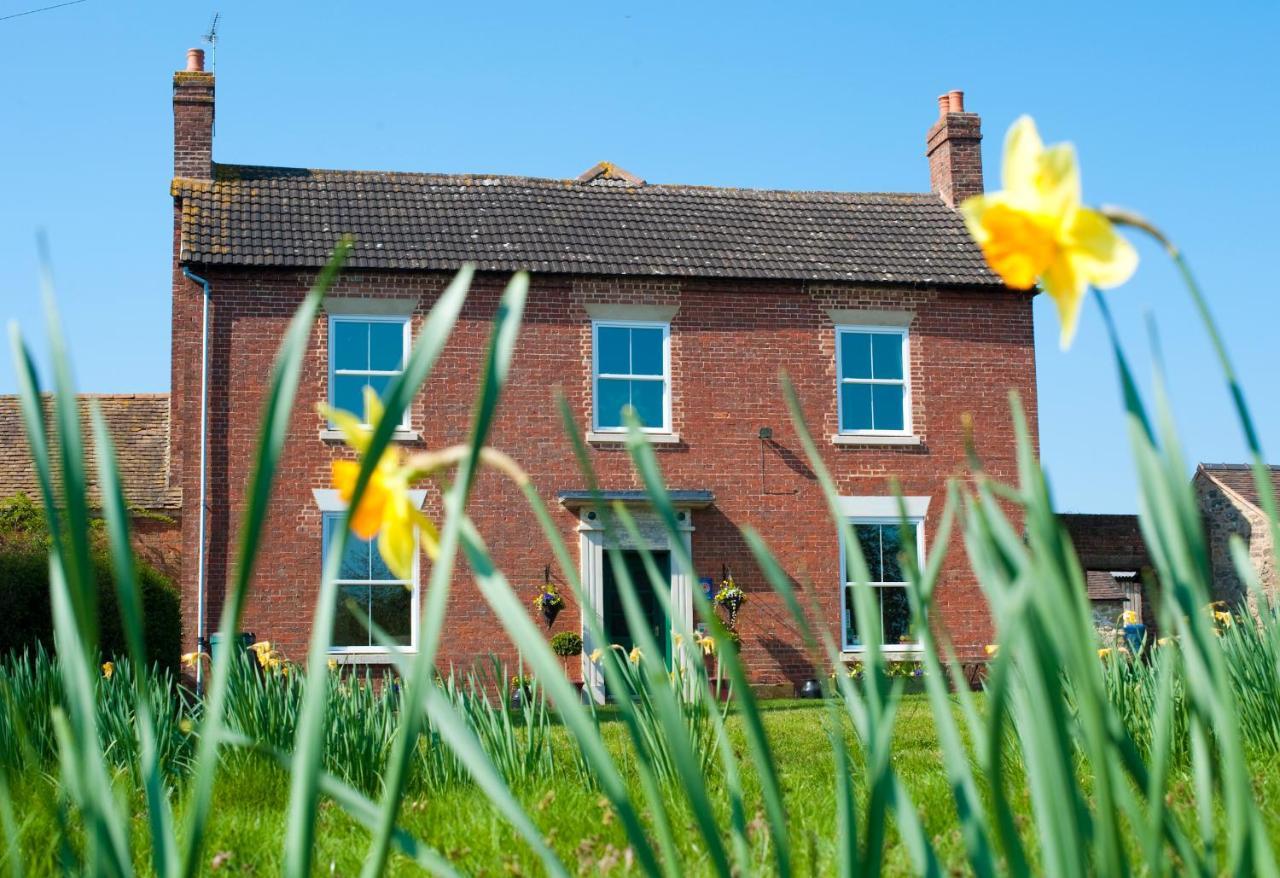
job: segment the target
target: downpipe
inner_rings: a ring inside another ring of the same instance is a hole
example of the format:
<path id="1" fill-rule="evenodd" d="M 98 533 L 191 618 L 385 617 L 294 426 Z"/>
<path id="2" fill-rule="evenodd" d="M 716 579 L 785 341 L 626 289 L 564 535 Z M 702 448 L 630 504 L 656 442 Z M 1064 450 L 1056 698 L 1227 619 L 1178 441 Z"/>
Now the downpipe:
<path id="1" fill-rule="evenodd" d="M 208 402 L 208 325 L 211 288 L 209 281 L 195 274 L 184 266 L 182 272 L 185 278 L 201 285 L 203 289 L 201 336 L 199 481 L 196 602 L 197 652 L 211 653 L 205 620 L 205 578 L 206 488 L 207 424 Z M 198 695 L 203 695 L 203 670 L 204 662 L 197 656 L 196 667 L 196 687 Z"/>

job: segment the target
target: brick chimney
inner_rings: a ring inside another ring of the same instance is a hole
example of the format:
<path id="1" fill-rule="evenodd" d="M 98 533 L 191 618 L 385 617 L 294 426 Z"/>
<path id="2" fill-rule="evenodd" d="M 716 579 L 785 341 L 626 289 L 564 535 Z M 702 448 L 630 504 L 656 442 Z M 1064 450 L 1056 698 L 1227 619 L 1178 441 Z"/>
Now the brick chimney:
<path id="1" fill-rule="evenodd" d="M 214 111 L 214 75 L 204 71 L 204 52 L 200 49 L 188 49 L 186 70 L 175 72 L 173 79 L 174 141 L 174 177 L 208 180 L 212 178 L 212 146 Z"/>
<path id="2" fill-rule="evenodd" d="M 962 91 L 954 90 L 938 97 L 939 118 L 929 130 L 926 139 L 932 191 L 938 194 L 947 205 L 954 207 L 970 196 L 981 194 L 984 190 L 981 151 L 980 115 L 964 111 L 964 95 Z"/>

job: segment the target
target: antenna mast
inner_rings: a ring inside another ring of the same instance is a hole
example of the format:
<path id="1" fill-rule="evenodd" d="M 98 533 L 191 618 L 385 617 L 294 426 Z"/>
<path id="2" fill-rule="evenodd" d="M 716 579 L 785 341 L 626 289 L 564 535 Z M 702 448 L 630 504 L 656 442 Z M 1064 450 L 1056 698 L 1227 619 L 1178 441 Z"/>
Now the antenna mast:
<path id="1" fill-rule="evenodd" d="M 215 12 L 210 25 L 208 32 L 202 36 L 202 40 L 210 45 L 211 49 L 211 71 L 216 78 L 217 54 L 217 43 L 218 39 L 217 30 L 220 19 L 220 12 Z M 211 125 L 211 134 L 216 134 L 216 117 Z"/>
<path id="2" fill-rule="evenodd" d="M 210 44 L 211 48 L 211 71 L 216 77 L 217 51 L 217 39 L 218 41 L 217 29 L 220 18 L 220 12 L 215 12 L 208 31 L 202 38 L 204 42 Z"/>

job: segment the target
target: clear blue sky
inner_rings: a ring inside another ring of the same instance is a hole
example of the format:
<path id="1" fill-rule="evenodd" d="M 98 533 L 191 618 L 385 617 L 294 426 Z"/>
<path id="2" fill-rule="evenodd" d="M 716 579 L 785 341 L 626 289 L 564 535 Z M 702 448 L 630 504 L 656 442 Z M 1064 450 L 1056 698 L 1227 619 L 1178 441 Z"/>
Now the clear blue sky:
<path id="1" fill-rule="evenodd" d="M 940 92 L 960 87 L 984 122 L 988 184 L 995 185 L 1003 131 L 1023 111 L 1035 116 L 1047 141 L 1074 140 L 1081 156 L 1086 201 L 1124 204 L 1145 212 L 1172 233 L 1194 261 L 1221 319 L 1265 439 L 1280 448 L 1275 342 L 1280 313 L 1272 263 L 1280 179 L 1273 156 L 1280 134 L 1275 55 L 1280 32 L 1280 4 L 1133 4 L 921 3 L 449 3 L 86 2 L 0 23 L 0 117 L 4 125 L 0 169 L 0 316 L 39 330 L 35 231 L 47 231 L 82 390 L 168 390 L 171 125 L 171 76 L 219 9 L 217 161 L 325 167 L 570 176 L 606 158 L 652 181 L 774 188 L 921 191 L 929 188 L 922 143 Z M 1074 349 L 1062 354 L 1051 304 L 1041 296 L 1036 307 L 1042 451 L 1062 509 L 1130 512 L 1137 504 L 1114 374 L 1096 307 L 1089 303 Z M 1187 453 L 1192 460 L 1240 460 L 1244 451 L 1207 344 L 1171 268 L 1154 248 L 1139 240 L 1143 261 L 1133 282 L 1109 295 L 1132 357 L 1146 371 L 1145 314 L 1159 322 Z M 57 0 L 0 0 L 1 17 Z M 0 393 L 16 387 L 7 351 L 0 361 Z"/>

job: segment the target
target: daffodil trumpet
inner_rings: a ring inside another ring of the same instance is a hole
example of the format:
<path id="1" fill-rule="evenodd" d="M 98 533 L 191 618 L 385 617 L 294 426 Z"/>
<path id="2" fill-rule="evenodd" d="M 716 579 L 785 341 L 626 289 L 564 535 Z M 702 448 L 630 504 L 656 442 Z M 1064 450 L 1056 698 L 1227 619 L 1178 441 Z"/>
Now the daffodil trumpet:
<path id="1" fill-rule="evenodd" d="M 395 447 L 385 447 L 369 476 L 355 509 L 350 514 L 350 528 L 361 540 L 370 541 L 376 537 L 378 550 L 389 570 L 398 578 L 409 581 L 412 577 L 416 530 L 422 549 L 434 560 L 439 552 L 439 532 L 434 522 L 419 510 L 410 493 L 412 484 L 457 465 L 471 452 L 467 445 L 456 445 L 438 451 L 420 452 L 406 457 Z M 371 439 L 386 411 L 373 388 L 365 387 L 365 416 L 363 421 L 353 413 L 321 404 L 318 409 L 343 435 L 345 444 L 357 454 L 358 460 L 338 460 L 331 463 L 332 479 L 344 504 L 352 502 L 362 466 L 361 460 L 367 455 Z M 507 455 L 490 447 L 480 450 L 480 462 L 501 471 L 522 487 L 529 482 L 527 474 Z"/>
<path id="2" fill-rule="evenodd" d="M 1106 215 L 1082 204 L 1080 177 L 1074 149 L 1071 144 L 1044 145 L 1030 116 L 1022 116 L 1011 127 L 1006 138 L 1002 169 L 1002 190 L 969 198 L 959 206 L 971 235 L 979 245 L 989 266 L 1010 288 L 1029 289 L 1038 283 L 1056 304 L 1061 324 L 1061 348 L 1068 349 L 1074 337 L 1085 294 L 1090 286 L 1105 289 L 1126 283 L 1136 268 L 1139 257 L 1130 243 L 1116 231 Z"/>

